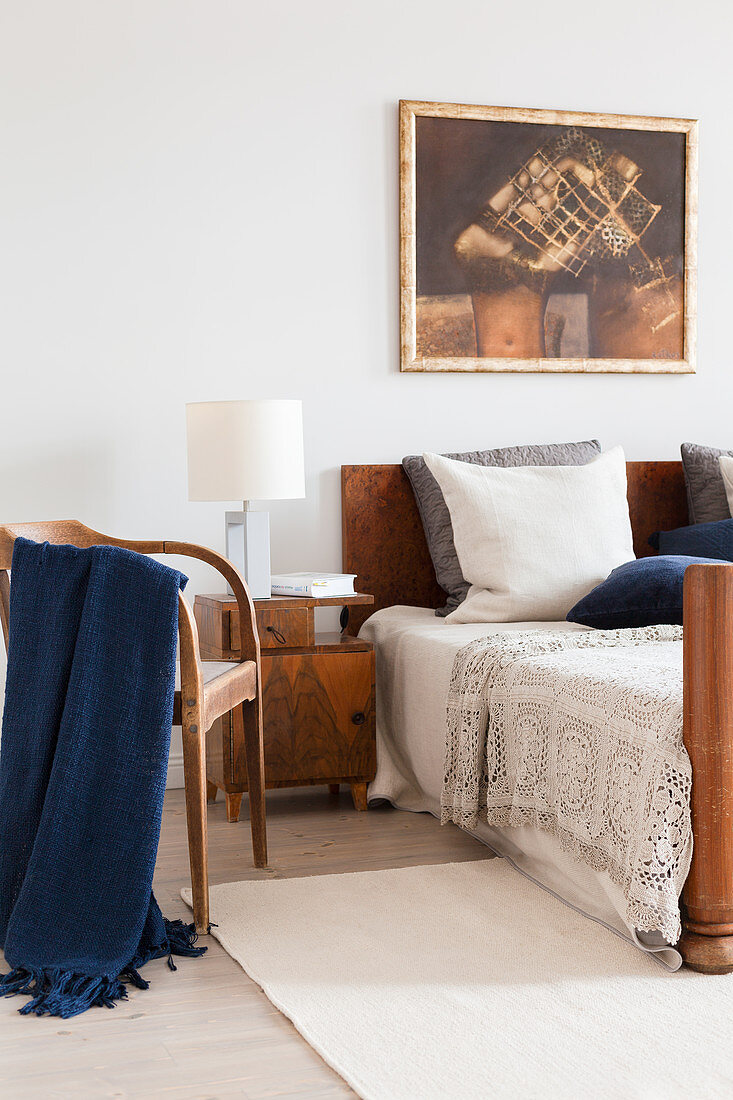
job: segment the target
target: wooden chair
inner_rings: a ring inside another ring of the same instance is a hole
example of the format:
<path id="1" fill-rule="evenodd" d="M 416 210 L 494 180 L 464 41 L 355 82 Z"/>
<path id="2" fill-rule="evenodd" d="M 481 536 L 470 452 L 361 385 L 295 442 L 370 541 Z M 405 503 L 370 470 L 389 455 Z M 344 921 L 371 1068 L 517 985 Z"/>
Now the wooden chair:
<path id="1" fill-rule="evenodd" d="M 243 722 L 254 862 L 258 868 L 267 864 L 264 763 L 259 641 L 253 604 L 245 583 L 236 568 L 220 554 L 198 545 L 178 542 L 130 541 L 105 536 L 73 520 L 0 525 L 0 620 L 7 649 L 9 628 L 10 569 L 15 538 L 21 536 L 36 541 L 87 547 L 100 544 L 117 546 L 144 554 L 170 554 L 196 558 L 215 568 L 227 580 L 238 603 L 241 638 L 241 659 L 223 668 L 221 662 L 201 662 L 197 628 L 191 609 L 181 593 L 179 597 L 180 686 L 175 695 L 173 724 L 182 726 L 186 811 L 195 926 L 199 932 L 207 932 L 209 921 L 207 831 L 206 733 L 216 719 L 231 710 L 235 720 Z"/>

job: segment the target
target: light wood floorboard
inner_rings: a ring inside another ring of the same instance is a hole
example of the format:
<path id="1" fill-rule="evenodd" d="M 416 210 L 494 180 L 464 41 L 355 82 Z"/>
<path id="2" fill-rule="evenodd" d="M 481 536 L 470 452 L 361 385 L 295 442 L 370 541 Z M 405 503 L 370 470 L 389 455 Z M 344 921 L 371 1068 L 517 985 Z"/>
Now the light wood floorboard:
<path id="1" fill-rule="evenodd" d="M 163 959 L 149 964 L 143 974 L 151 983 L 149 991 L 130 990 L 129 999 L 112 1010 L 95 1009 L 71 1021 L 18 1015 L 19 998 L 0 999 L 0 1097 L 4 1100 L 49 1100 L 162 1097 L 166 1100 L 222 1100 L 229 1098 L 309 1097 L 321 1100 L 354 1095 L 345 1083 L 320 1058 L 216 941 L 208 936 L 209 952 L 200 960 L 180 959 L 176 974 L 169 971 Z M 211 882 L 314 875 L 487 858 L 486 848 L 451 825 L 443 828 L 429 815 L 405 813 L 384 807 L 357 814 L 345 787 L 338 796 L 319 787 L 267 793 L 270 866 L 261 872 L 253 869 L 246 798 L 239 824 L 227 824 L 222 800 L 208 807 Z M 191 918 L 178 892 L 189 881 L 183 791 L 167 793 L 155 880 L 155 893 L 166 916 Z"/>

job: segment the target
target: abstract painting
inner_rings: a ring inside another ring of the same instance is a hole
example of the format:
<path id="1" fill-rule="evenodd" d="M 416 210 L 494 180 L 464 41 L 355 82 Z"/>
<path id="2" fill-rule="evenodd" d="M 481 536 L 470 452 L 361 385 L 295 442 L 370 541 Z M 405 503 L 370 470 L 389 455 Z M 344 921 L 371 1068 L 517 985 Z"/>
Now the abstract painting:
<path id="1" fill-rule="evenodd" d="M 691 120 L 406 102 L 400 103 L 401 215 L 401 367 L 402 371 L 533 371 L 689 373 L 695 370 L 696 182 L 696 123 Z"/>

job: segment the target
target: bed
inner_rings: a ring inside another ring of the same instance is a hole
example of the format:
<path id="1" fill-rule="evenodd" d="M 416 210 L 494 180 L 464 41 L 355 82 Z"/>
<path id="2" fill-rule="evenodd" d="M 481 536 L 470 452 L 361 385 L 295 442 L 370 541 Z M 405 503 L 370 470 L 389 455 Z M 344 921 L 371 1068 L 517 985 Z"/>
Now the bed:
<path id="1" fill-rule="evenodd" d="M 423 661 L 432 671 L 418 700 L 410 700 L 409 677 L 393 674 L 385 683 L 388 694 L 379 705 L 383 727 L 388 716 L 399 716 L 390 735 L 391 759 L 383 754 L 373 793 L 408 809 L 436 811 L 435 800 L 440 781 L 445 740 L 439 729 L 446 670 L 462 642 L 488 633 L 487 624 L 450 627 L 434 618 L 431 610 L 442 601 L 410 486 L 400 466 L 343 466 L 342 479 L 344 570 L 357 574 L 359 589 L 374 594 L 376 615 L 366 629 L 382 653 L 400 653 L 402 660 Z M 680 959 L 695 970 L 718 974 L 733 971 L 733 644 L 733 571 L 725 564 L 691 566 L 685 580 L 683 664 L 684 698 L 683 738 L 693 769 L 691 802 L 694 851 L 682 898 L 683 933 L 674 950 L 652 938 L 638 945 L 659 953 L 660 961 L 673 968 Z M 573 861 L 538 830 L 504 829 L 487 833 L 487 826 L 477 831 L 478 838 L 579 909 L 625 936 L 635 936 L 621 918 L 612 885 Z M 674 462 L 627 463 L 628 495 L 636 556 L 649 556 L 648 536 L 655 530 L 676 528 L 688 522 L 682 464 Z M 367 615 L 360 611 L 347 627 L 356 634 Z M 421 744 L 417 742 L 414 721 L 426 732 Z"/>

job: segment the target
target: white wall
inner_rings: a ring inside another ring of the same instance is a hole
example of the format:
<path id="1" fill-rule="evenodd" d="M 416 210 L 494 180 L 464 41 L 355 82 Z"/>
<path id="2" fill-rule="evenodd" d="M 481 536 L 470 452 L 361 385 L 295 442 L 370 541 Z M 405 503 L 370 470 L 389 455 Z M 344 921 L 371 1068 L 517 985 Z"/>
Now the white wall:
<path id="1" fill-rule="evenodd" d="M 0 518 L 76 517 L 113 534 L 188 538 L 222 548 L 222 505 L 187 503 L 183 404 L 191 400 L 268 396 L 304 398 L 308 499 L 271 506 L 274 569 L 340 568 L 339 464 L 394 460 L 419 449 L 449 450 L 599 436 L 605 445 L 622 442 L 630 458 L 673 458 L 682 439 L 732 446 L 731 284 L 733 143 L 730 136 L 731 9 L 722 1 L 617 0 L 607 12 L 585 0 L 500 5 L 482 0 L 252 2 L 229 0 L 4 0 L 0 5 L 0 335 L 1 348 Z M 399 97 L 700 118 L 699 371 L 695 377 L 404 375 L 398 372 L 397 103 Z M 196 571 L 192 589 L 211 590 L 211 580 Z"/>

